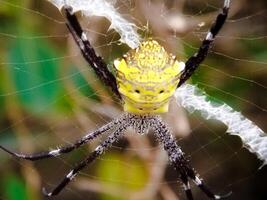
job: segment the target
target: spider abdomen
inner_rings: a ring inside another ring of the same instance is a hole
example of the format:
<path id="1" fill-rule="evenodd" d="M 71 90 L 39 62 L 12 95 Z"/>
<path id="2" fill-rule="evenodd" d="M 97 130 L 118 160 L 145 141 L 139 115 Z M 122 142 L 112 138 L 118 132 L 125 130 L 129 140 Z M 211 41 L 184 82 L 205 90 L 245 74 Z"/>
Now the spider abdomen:
<path id="1" fill-rule="evenodd" d="M 184 67 L 184 62 L 178 62 L 173 55 L 167 53 L 165 50 L 157 41 L 149 39 L 149 40 L 142 42 L 138 48 L 131 50 L 121 59 L 115 60 L 114 65 L 116 69 L 116 79 L 119 91 L 124 101 L 124 111 L 128 112 L 141 114 L 150 113 L 163 113 L 168 111 L 169 98 L 173 95 L 179 81 L 180 73 Z"/>

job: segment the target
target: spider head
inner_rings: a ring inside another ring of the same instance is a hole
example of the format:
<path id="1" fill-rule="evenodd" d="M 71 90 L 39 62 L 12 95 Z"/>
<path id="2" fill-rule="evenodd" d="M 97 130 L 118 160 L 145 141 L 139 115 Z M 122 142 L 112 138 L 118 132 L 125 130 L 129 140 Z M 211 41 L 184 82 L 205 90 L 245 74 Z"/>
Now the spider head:
<path id="1" fill-rule="evenodd" d="M 168 111 L 169 99 L 173 95 L 179 81 L 180 73 L 184 67 L 184 62 L 178 62 L 173 55 L 168 54 L 160 44 L 154 40 L 150 39 L 141 43 L 139 47 L 133 50 L 130 50 L 122 59 L 114 60 L 114 65 L 116 69 L 116 79 L 119 92 L 120 92 L 124 102 L 124 111 L 132 113 L 144 114 L 149 113 L 163 113 Z"/>

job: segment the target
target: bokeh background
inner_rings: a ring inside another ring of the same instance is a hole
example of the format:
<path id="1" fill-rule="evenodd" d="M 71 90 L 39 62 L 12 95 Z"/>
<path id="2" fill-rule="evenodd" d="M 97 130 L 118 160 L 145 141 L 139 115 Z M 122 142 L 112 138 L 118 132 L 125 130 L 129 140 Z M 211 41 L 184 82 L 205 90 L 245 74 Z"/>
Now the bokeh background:
<path id="1" fill-rule="evenodd" d="M 114 97 L 99 81 L 83 59 L 64 25 L 64 18 L 54 6 L 45 0 L 0 0 L 0 144 L 14 151 L 28 153 L 51 149 L 74 141 L 86 133 L 106 123 L 121 113 L 120 103 Z M 221 101 L 227 103 L 253 121 L 266 132 L 267 72 L 267 2 L 263 0 L 236 0 L 231 3 L 231 8 L 228 21 L 219 35 L 209 56 L 190 81 L 208 93 L 213 101 Z M 164 151 L 156 144 L 152 135 L 142 136 L 129 132 L 126 138 L 120 141 L 95 162 L 88 167 L 54 199 L 77 200 L 93 199 L 98 200 L 168 200 L 185 199 L 181 185 L 177 180 L 178 176 L 169 165 Z M 216 121 L 202 119 L 198 113 L 188 113 L 172 102 L 171 112 L 163 117 L 168 122 L 184 151 L 189 157 L 194 167 L 212 189 L 219 193 L 234 192 L 229 199 L 238 200 L 267 200 L 267 190 L 266 186 L 267 170 L 257 158 L 243 147 L 239 138 L 226 134 L 227 127 Z M 144 1 L 118 0 L 115 6 L 123 16 L 136 24 L 143 38 L 154 37 L 170 52 L 176 55 L 180 60 L 185 60 L 196 51 L 222 4 L 222 0 L 172 0 L 164 1 L 156 0 Z M 41 193 L 41 187 L 53 188 L 75 163 L 86 157 L 103 137 L 69 154 L 61 157 L 32 162 L 15 159 L 1 151 L 0 156 L 0 200 L 38 200 L 45 199 Z M 113 59 L 121 56 L 128 50 L 127 46 L 119 42 L 119 36 L 112 30 L 108 29 L 110 23 L 105 19 L 93 17 L 87 20 L 78 14 L 89 38 L 98 53 L 102 55 L 111 68 Z M 206 199 L 197 187 L 192 187 L 196 199 Z"/>

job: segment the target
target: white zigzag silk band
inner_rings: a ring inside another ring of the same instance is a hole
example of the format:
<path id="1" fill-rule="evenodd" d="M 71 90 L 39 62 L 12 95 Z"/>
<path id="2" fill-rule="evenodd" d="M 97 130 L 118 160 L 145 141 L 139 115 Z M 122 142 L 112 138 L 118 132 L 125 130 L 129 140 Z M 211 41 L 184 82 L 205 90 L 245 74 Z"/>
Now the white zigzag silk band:
<path id="1" fill-rule="evenodd" d="M 196 111 L 200 111 L 202 116 L 207 119 L 215 119 L 220 121 L 228 127 L 227 132 L 232 135 L 236 135 L 240 137 L 245 147 L 250 151 L 254 153 L 264 162 L 263 165 L 267 164 L 267 134 L 265 133 L 251 121 L 246 118 L 239 112 L 235 111 L 229 106 L 225 104 L 218 105 L 211 102 L 207 100 L 207 97 L 204 92 L 199 89 L 195 86 L 189 84 L 185 84 L 176 90 L 175 95 L 178 104 L 182 106 L 190 112 Z"/>
<path id="2" fill-rule="evenodd" d="M 113 0 L 106 1 L 108 0 L 47 0 L 56 6 L 59 10 L 61 10 L 63 6 L 68 6 L 72 7 L 74 13 L 80 11 L 83 15 L 88 16 L 101 16 L 105 17 L 111 22 L 110 29 L 114 29 L 119 33 L 121 37 L 120 41 L 127 44 L 130 48 L 136 48 L 139 46 L 140 42 L 140 38 L 136 30 L 136 25 L 132 23 L 129 22 L 120 15 L 116 10 L 113 5 L 117 2 Z"/>

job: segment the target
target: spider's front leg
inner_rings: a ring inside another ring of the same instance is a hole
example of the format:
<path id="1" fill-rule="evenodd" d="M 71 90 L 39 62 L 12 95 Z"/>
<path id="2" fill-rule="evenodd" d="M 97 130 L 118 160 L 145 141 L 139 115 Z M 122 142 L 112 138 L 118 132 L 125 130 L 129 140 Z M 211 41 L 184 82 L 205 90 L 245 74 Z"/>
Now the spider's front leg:
<path id="1" fill-rule="evenodd" d="M 231 193 L 222 196 L 214 194 L 203 182 L 198 176 L 195 172 L 190 165 L 188 160 L 185 158 L 184 154 L 173 138 L 173 137 L 169 129 L 166 125 L 161 119 L 162 118 L 158 117 L 151 121 L 151 126 L 153 129 L 156 137 L 158 141 L 162 144 L 168 155 L 170 161 L 173 166 L 178 173 L 183 184 L 187 198 L 188 200 L 192 200 L 194 199 L 191 191 L 189 180 L 190 178 L 201 190 L 201 191 L 205 193 L 208 198 L 213 199 L 222 199 L 228 197 Z"/>
<path id="2" fill-rule="evenodd" d="M 184 82 L 190 78 L 198 67 L 204 60 L 207 56 L 210 48 L 215 38 L 221 29 L 225 22 L 227 18 L 230 4 L 230 0 L 225 0 L 224 2 L 224 6 L 221 12 L 217 17 L 215 22 L 210 29 L 206 37 L 203 41 L 197 53 L 189 58 L 186 62 L 185 64 L 185 68 L 182 73 L 180 77 L 180 80 L 177 87 L 181 86 Z"/>
<path id="3" fill-rule="evenodd" d="M 93 69 L 98 77 L 105 85 L 110 87 L 117 97 L 120 98 L 120 94 L 117 87 L 116 80 L 114 76 L 109 70 L 107 66 L 107 65 L 102 58 L 102 57 L 98 56 L 88 40 L 86 35 L 78 21 L 77 17 L 73 14 L 72 9 L 70 6 L 66 6 L 63 8 L 64 10 L 67 21 L 66 25 L 70 32 L 73 37 L 73 38 L 80 49 L 82 54 L 84 58 Z"/>

